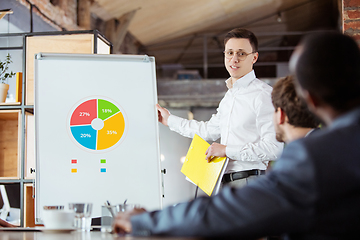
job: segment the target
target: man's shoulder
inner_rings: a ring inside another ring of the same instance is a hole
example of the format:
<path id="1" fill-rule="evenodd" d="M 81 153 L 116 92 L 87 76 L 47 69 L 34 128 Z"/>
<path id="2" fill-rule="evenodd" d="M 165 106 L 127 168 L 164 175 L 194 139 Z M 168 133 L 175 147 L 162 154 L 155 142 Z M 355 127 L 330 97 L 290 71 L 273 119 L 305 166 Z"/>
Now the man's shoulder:
<path id="1" fill-rule="evenodd" d="M 272 105 L 271 103 L 271 99 L 272 87 L 263 81 L 256 78 L 252 81 L 252 83 L 249 87 L 249 91 L 252 95 L 254 100 L 255 100 L 255 106 L 259 106 L 259 104 L 261 105 L 265 102 Z"/>
<path id="2" fill-rule="evenodd" d="M 360 125 L 354 124 L 346 125 L 338 128 L 328 128 L 320 129 L 315 131 L 310 134 L 305 138 L 300 139 L 293 142 L 296 145 L 300 145 L 304 148 L 311 152 L 319 154 L 324 154 L 324 152 L 328 152 L 328 153 L 340 151 L 345 150 L 341 147 L 352 146 L 360 144 L 360 138 L 358 137 L 360 133 Z"/>
<path id="3" fill-rule="evenodd" d="M 272 87 L 270 85 L 263 81 L 257 78 L 255 78 L 251 83 L 249 87 L 257 90 L 263 92 L 270 93 L 270 95 L 272 91 Z"/>
<path id="4" fill-rule="evenodd" d="M 279 168 L 294 168 L 294 164 L 305 164 L 311 166 L 317 165 L 322 166 L 328 162 L 330 158 L 338 158 L 344 154 L 344 144 L 348 146 L 354 146 L 353 139 L 349 138 L 351 130 L 349 129 L 322 129 L 312 133 L 307 137 L 295 140 L 286 145 L 283 152 L 281 156 L 275 165 L 279 165 Z M 360 131 L 360 128 L 357 130 Z"/>

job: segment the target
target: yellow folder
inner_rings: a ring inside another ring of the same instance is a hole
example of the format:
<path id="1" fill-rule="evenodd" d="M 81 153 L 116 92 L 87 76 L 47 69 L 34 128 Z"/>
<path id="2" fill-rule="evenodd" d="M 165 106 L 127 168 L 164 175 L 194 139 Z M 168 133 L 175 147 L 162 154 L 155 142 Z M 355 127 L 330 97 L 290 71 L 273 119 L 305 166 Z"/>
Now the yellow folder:
<path id="1" fill-rule="evenodd" d="M 216 157 L 209 163 L 207 162 L 205 153 L 210 144 L 208 143 L 199 136 L 195 134 L 190 146 L 184 163 L 182 167 L 181 172 L 208 195 L 210 196 L 212 194 L 215 187 L 223 169 L 227 157 Z"/>

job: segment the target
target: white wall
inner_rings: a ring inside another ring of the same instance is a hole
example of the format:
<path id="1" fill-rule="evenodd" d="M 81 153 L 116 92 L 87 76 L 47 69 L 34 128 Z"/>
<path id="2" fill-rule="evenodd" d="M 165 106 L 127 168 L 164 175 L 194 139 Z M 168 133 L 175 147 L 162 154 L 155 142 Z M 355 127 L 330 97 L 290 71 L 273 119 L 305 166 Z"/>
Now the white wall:
<path id="1" fill-rule="evenodd" d="M 19 33 L 23 32 L 23 31 L 14 25 L 10 22 L 8 20 L 8 16 L 5 16 L 4 18 L 0 20 L 0 34 L 15 33 Z"/>
<path id="2" fill-rule="evenodd" d="M 0 0 L 0 9 L 11 9 L 13 12 L 13 14 L 7 14 L 4 18 L 0 20 L 0 33 L 8 33 L 31 32 L 31 17 L 29 9 L 17 0 Z M 32 31 L 35 32 L 53 31 L 57 30 L 36 13 L 35 9 L 32 14 L 33 20 L 32 18 L 33 26 Z M 7 22 L 11 22 L 9 26 Z M 5 24 L 4 19 L 6 22 Z"/>
<path id="3" fill-rule="evenodd" d="M 162 169 L 166 168 L 166 174 L 164 175 L 164 192 L 165 197 L 163 203 L 164 207 L 191 200 L 194 199 L 196 187 L 185 179 L 185 175 L 181 173 L 182 162 L 181 164 L 180 158 L 186 155 L 192 139 L 184 137 L 176 133 L 169 130 L 169 128 L 160 124 L 159 130 L 160 134 L 160 149 L 161 153 L 164 157 L 164 159 L 161 163 Z M 194 119 L 199 120 L 209 120 L 212 114 L 215 113 L 215 109 L 193 109 Z M 172 114 L 185 118 L 188 118 L 188 110 L 169 109 Z M 198 192 L 198 196 L 207 195 L 199 189 Z"/>
<path id="4" fill-rule="evenodd" d="M 11 59 L 14 63 L 9 64 L 8 72 L 22 72 L 22 66 L 23 50 L 2 50 L 0 53 L 0 61 L 4 61 L 6 56 L 8 53 L 11 55 Z M 0 34 L 14 33 L 18 33 L 23 32 L 7 20 L 9 18 L 6 16 L 0 20 Z M 5 48 L 7 47 L 22 46 L 22 36 L 14 37 L 10 38 L 6 37 L 0 37 L 0 47 Z M 15 102 L 16 88 L 16 78 L 15 76 L 11 78 L 7 82 L 10 86 L 6 102 Z"/>
<path id="5" fill-rule="evenodd" d="M 5 51 L 0 51 L 0 60 L 4 62 L 8 53 L 11 55 L 12 64 L 11 62 L 8 66 L 8 72 L 22 72 L 22 57 L 23 51 L 21 50 L 3 50 Z M 6 83 L 10 85 L 7 97 L 6 102 L 15 102 L 16 90 L 16 76 L 11 77 L 13 78 L 8 79 Z M 2 40 L 0 37 L 0 41 Z M 0 47 L 2 47 L 1 45 L 0 43 Z"/>
<path id="6" fill-rule="evenodd" d="M 287 63 L 278 63 L 276 68 L 276 74 L 277 78 L 285 77 L 290 74 L 289 68 L 289 64 Z"/>
<path id="7" fill-rule="evenodd" d="M 188 149 L 191 142 L 191 138 L 186 138 L 172 131 L 167 127 L 159 123 L 160 146 L 160 150 L 162 157 L 161 168 L 166 169 L 166 173 L 167 174 L 163 175 L 164 179 L 164 194 L 163 205 L 164 207 L 175 204 L 181 202 L 191 200 L 194 196 L 195 190 L 195 186 L 189 182 L 185 180 L 185 176 L 181 172 L 182 163 L 180 162 L 181 157 L 186 155 Z M 187 118 L 187 110 L 179 110 L 169 109 L 172 114 L 185 118 Z"/>
<path id="8" fill-rule="evenodd" d="M 19 33 L 30 32 L 30 13 L 28 9 L 16 0 L 0 0 L 1 4 L 1 9 L 12 9 L 14 14 L 8 14 L 0 20 L 0 34 Z M 20 49 L 16 50 L 0 50 L 0 60 L 3 61 L 5 60 L 5 56 L 9 53 L 13 62 L 9 66 L 9 71 L 18 72 L 23 72 L 23 51 Z M 36 32 L 52 31 L 56 30 L 42 19 L 35 13 L 33 13 L 33 31 Z M 0 37 L 0 48 L 13 47 L 18 47 L 23 45 L 23 36 L 18 36 L 16 37 Z M 16 94 L 16 80 L 15 76 L 7 82 L 10 86 L 7 97 L 6 102 L 14 102 Z"/>

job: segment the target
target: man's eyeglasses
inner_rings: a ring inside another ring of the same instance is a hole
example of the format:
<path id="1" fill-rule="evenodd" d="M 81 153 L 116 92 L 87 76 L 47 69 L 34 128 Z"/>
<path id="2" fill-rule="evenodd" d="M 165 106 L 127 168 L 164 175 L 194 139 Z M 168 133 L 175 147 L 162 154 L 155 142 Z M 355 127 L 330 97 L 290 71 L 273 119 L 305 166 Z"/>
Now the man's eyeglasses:
<path id="1" fill-rule="evenodd" d="M 225 58 L 230 59 L 234 57 L 235 55 L 235 53 L 240 61 L 241 61 L 245 60 L 247 56 L 253 53 L 257 53 L 255 52 L 247 53 L 243 51 L 238 51 L 228 50 L 223 52 L 225 57 Z"/>

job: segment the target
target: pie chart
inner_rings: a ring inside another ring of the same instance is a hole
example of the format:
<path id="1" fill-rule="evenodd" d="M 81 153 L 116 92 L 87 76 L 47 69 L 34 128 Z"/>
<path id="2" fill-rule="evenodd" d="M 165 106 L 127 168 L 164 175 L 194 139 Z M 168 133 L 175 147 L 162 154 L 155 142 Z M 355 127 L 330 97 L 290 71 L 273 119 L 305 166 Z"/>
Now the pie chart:
<path id="1" fill-rule="evenodd" d="M 71 115 L 70 122 L 70 127 L 71 133 L 74 138 L 81 146 L 91 150 L 104 150 L 112 147 L 118 143 L 124 135 L 125 129 L 125 119 L 123 114 L 120 110 L 120 108 L 113 103 L 107 100 L 98 98 L 87 100 L 78 105 Z"/>

